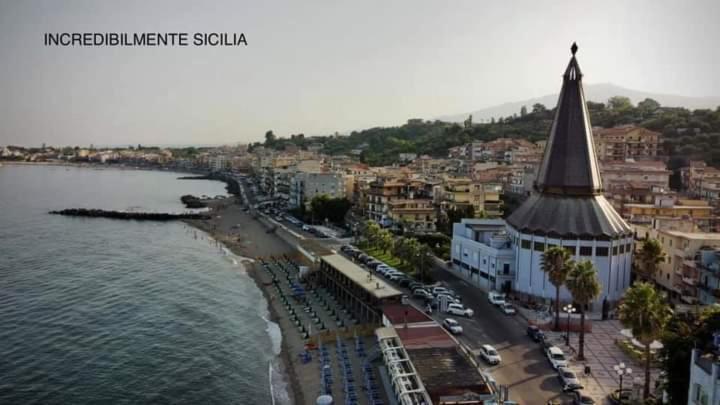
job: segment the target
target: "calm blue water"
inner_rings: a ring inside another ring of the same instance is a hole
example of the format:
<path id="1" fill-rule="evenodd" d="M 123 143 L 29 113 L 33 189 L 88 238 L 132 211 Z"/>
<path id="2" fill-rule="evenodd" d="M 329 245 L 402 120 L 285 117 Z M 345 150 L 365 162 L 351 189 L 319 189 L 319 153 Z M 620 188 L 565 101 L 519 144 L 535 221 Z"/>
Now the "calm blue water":
<path id="1" fill-rule="evenodd" d="M 277 332 L 265 320 L 267 308 L 261 293 L 232 257 L 220 253 L 219 248 L 205 238 L 198 239 L 181 223 L 157 223 L 75 218 L 47 215 L 48 210 L 75 207 L 169 211 L 183 211 L 178 197 L 183 194 L 225 194 L 223 182 L 175 180 L 178 174 L 155 172 L 5 165 L 0 168 L 0 404 L 100 404 L 113 403 L 146 404 L 178 403 L 195 404 L 270 403 L 268 362 L 274 360 L 278 344 L 272 341 L 269 331 Z"/>

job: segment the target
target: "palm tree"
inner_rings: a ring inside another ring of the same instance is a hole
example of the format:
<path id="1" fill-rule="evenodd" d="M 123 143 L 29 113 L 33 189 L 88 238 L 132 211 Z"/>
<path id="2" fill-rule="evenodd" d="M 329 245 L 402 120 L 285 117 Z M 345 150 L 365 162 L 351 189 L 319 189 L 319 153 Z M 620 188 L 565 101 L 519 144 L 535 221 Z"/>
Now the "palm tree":
<path id="1" fill-rule="evenodd" d="M 669 306 L 651 284 L 646 282 L 638 282 L 628 289 L 619 308 L 619 317 L 622 324 L 631 329 L 633 336 L 645 347 L 645 372 L 644 399 L 649 398 L 650 388 L 650 366 L 651 362 L 650 347 L 651 343 L 660 337 L 672 315 L 672 311 Z"/>
<path id="2" fill-rule="evenodd" d="M 665 260 L 665 254 L 663 251 L 662 245 L 655 239 L 648 239 L 643 242 L 641 249 L 635 257 L 639 266 L 635 266 L 635 270 L 643 281 L 647 281 L 651 280 L 657 272 L 660 264 Z"/>
<path id="3" fill-rule="evenodd" d="M 602 288 L 599 280 L 597 271 L 594 265 L 591 261 L 585 260 L 574 265 L 572 269 L 568 274 L 566 283 L 568 288 L 572 295 L 573 299 L 580 307 L 581 320 L 580 327 L 578 360 L 584 360 L 584 340 L 585 332 L 584 328 L 585 318 L 585 308 L 592 302 L 599 297 Z"/>
<path id="4" fill-rule="evenodd" d="M 573 265 L 570 252 L 565 248 L 558 246 L 554 246 L 547 249 L 542 256 L 541 268 L 548 276 L 549 280 L 556 290 L 555 307 L 555 330 L 559 329 L 559 306 L 560 289 L 565 283 L 568 273 Z"/>
<path id="5" fill-rule="evenodd" d="M 432 252 L 428 245 L 421 243 L 419 243 L 417 248 L 415 252 L 415 265 L 416 269 L 419 269 L 419 278 L 421 282 L 425 282 L 427 269 L 430 260 L 430 256 Z"/>

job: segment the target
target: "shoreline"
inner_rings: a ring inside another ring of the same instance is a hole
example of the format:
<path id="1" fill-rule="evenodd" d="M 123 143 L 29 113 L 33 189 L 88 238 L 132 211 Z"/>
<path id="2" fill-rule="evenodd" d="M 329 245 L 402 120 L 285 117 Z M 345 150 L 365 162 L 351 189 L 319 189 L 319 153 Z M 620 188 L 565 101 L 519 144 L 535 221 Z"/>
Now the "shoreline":
<path id="1" fill-rule="evenodd" d="M 275 305 L 275 298 L 260 276 L 260 268 L 254 258 L 264 256 L 279 255 L 284 253 L 294 255 L 294 248 L 274 234 L 265 233 L 265 225 L 243 212 L 238 205 L 233 203 L 234 197 L 223 201 L 213 201 L 209 205 L 211 216 L 210 220 L 181 220 L 186 224 L 206 233 L 223 245 L 239 258 L 248 275 L 261 292 L 267 306 L 269 320 L 278 326 L 282 335 L 280 351 L 278 355 L 280 373 L 285 377 L 288 389 L 288 396 L 295 405 L 305 404 L 305 394 L 300 383 L 298 372 L 293 364 L 287 328 L 283 324 L 282 319 Z"/>

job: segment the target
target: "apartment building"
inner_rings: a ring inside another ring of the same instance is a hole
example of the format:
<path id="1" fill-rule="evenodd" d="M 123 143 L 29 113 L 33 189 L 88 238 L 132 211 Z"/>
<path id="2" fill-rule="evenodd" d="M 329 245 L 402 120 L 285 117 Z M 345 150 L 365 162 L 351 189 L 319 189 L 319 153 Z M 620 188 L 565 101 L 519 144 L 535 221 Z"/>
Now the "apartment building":
<path id="1" fill-rule="evenodd" d="M 478 218 L 484 215 L 491 217 L 500 217 L 502 214 L 502 202 L 501 198 L 502 190 L 502 185 L 495 183 L 483 183 L 475 181 L 467 177 L 460 177 L 456 178 L 445 176 L 438 187 L 438 191 L 435 194 L 435 202 L 443 213 L 453 209 L 464 209 L 469 206 L 473 207 L 475 215 Z"/>
<path id="2" fill-rule="evenodd" d="M 294 208 L 298 207 L 304 204 L 309 204 L 315 196 L 326 195 L 332 198 L 342 198 L 346 197 L 345 190 L 345 181 L 342 173 L 326 172 L 296 172 L 290 181 L 289 196 L 289 207 Z"/>
<path id="3" fill-rule="evenodd" d="M 594 128 L 593 131 L 596 153 L 599 160 L 620 161 L 624 161 L 628 159 L 643 160 L 651 160 L 657 157 L 661 140 L 661 133 L 632 125 L 626 125 L 612 128 Z"/>

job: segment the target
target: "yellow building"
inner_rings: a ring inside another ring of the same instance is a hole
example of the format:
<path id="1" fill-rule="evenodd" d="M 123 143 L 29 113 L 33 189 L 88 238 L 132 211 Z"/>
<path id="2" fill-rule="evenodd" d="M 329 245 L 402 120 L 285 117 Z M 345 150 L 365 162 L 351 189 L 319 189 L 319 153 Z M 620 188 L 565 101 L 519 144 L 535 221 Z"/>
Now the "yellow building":
<path id="1" fill-rule="evenodd" d="M 408 231 L 423 232 L 430 232 L 435 231 L 436 227 L 437 214 L 432 199 L 399 199 L 388 202 L 388 216 L 393 224 Z"/>
<path id="2" fill-rule="evenodd" d="M 683 218 L 689 220 L 693 220 L 701 225 L 705 222 L 714 218 L 712 214 L 713 208 L 706 201 L 700 200 L 685 200 L 681 199 L 676 202 L 671 198 L 664 200 L 659 200 L 652 204 L 624 204 L 622 213 L 625 218 L 634 223 L 651 223 L 653 219 L 662 218 Z"/>
<path id="3" fill-rule="evenodd" d="M 690 232 L 666 229 L 658 229 L 636 226 L 635 230 L 640 238 L 652 238 L 659 241 L 666 255 L 665 261 L 660 263 L 659 270 L 655 277 L 655 282 L 669 292 L 672 298 L 679 298 L 686 303 L 694 303 L 696 296 L 697 275 L 688 272 L 690 263 L 694 261 L 697 253 L 702 247 L 720 247 L 720 233 Z"/>
<path id="4" fill-rule="evenodd" d="M 473 207 L 476 219 L 480 217 L 484 214 L 488 217 L 498 217 L 502 215 L 502 202 L 501 200 L 502 188 L 499 184 L 491 183 L 483 183 L 463 177 L 459 178 L 454 178 L 446 177 L 440 186 L 440 190 L 435 194 L 436 202 L 440 207 L 443 212 L 454 209 L 463 209 L 469 206 Z"/>

